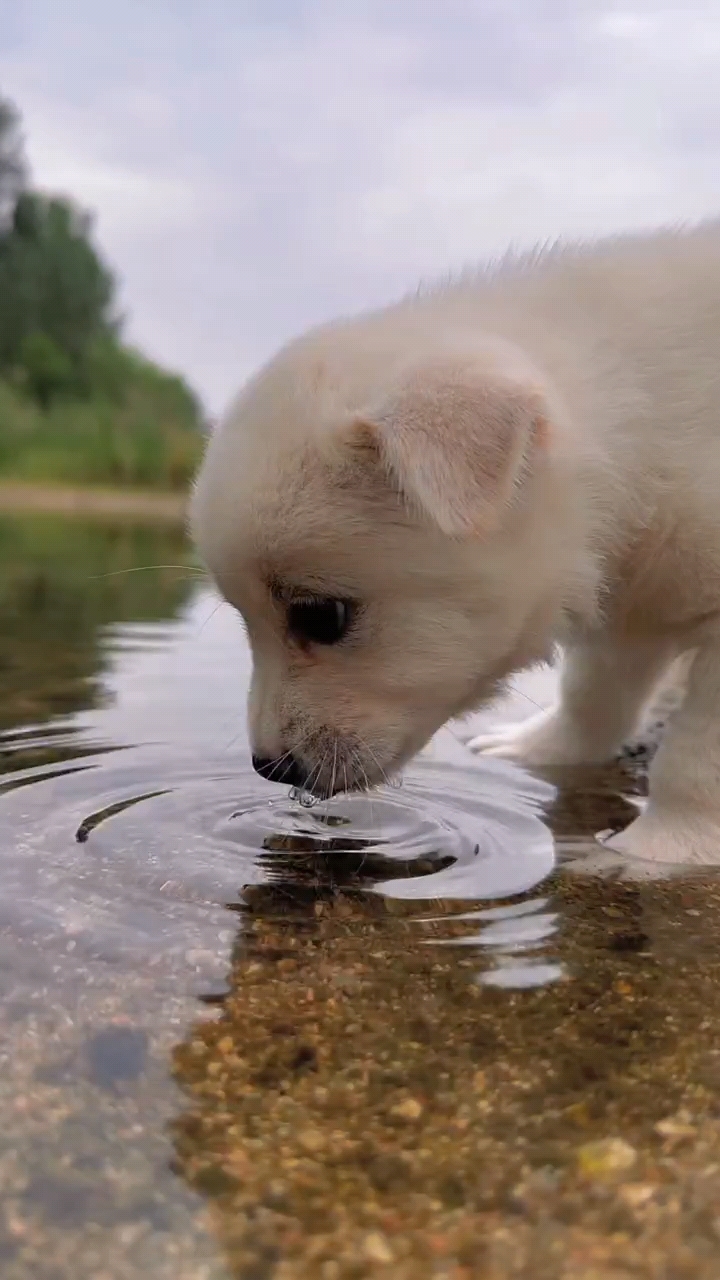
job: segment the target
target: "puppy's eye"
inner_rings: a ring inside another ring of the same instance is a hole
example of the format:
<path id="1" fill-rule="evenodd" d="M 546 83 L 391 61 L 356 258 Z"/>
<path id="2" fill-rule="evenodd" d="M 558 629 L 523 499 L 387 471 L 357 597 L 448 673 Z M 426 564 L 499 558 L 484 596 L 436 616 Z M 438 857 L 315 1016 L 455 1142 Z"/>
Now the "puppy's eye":
<path id="1" fill-rule="evenodd" d="M 349 628 L 353 615 L 353 607 L 350 602 L 338 599 L 327 598 L 323 599 L 300 600 L 290 603 L 287 609 L 287 616 L 289 629 L 294 638 L 302 642 L 324 645 L 334 645 L 343 639 Z"/>

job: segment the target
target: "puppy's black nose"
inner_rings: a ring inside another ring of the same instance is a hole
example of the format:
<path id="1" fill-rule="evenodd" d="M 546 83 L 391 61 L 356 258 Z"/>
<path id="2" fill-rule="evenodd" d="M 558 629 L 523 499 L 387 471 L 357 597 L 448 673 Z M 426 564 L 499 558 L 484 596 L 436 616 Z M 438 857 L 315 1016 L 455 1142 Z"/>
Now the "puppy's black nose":
<path id="1" fill-rule="evenodd" d="M 252 755 L 252 764 L 255 771 L 266 780 L 294 787 L 302 788 L 307 780 L 306 772 L 290 753 L 277 758 L 268 758 Z"/>

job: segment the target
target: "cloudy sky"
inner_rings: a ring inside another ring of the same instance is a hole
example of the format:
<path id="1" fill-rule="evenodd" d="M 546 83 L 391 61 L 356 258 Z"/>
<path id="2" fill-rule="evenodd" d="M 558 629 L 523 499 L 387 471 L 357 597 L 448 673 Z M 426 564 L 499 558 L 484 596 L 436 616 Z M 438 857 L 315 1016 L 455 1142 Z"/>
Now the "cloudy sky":
<path id="1" fill-rule="evenodd" d="M 41 186 L 70 192 L 97 212 L 97 237 L 120 275 L 129 336 L 154 356 L 184 371 L 215 413 L 258 361 L 300 328 L 333 315 L 387 300 L 423 279 L 467 264 L 508 246 L 720 213 L 720 0 L 628 0 L 628 5 L 605 0 L 127 0 L 111 5 L 89 0 L 3 0 L 0 10 L 0 93 L 14 97 L 24 116 L 34 180 Z"/>

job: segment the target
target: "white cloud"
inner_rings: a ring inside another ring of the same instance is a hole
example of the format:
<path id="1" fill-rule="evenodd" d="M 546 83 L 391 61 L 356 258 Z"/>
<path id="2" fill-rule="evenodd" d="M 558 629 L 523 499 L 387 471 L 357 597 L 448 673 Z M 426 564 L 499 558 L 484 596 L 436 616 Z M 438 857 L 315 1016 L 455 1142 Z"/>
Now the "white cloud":
<path id="1" fill-rule="evenodd" d="M 0 16 L 0 85 L 24 110 L 37 181 L 66 188 L 98 211 L 98 235 L 124 280 L 132 337 L 165 361 L 183 368 L 216 409 L 255 364 L 297 328 L 339 312 L 385 300 L 424 278 L 518 243 L 720 213 L 720 110 L 717 99 L 720 0 L 602 5 L 588 0 L 528 0 L 512 7 L 495 0 L 422 0 L 273 3 L 269 0 L 155 0 L 152 6 L 133 0 L 113 11 L 85 0 L 15 0 L 14 27 L 6 41 Z"/>

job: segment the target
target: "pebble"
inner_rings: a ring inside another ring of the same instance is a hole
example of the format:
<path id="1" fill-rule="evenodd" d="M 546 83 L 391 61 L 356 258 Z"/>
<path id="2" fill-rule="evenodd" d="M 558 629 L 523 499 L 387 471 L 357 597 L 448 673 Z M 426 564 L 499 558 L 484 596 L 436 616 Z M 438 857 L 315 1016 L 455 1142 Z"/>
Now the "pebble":
<path id="1" fill-rule="evenodd" d="M 656 1123 L 654 1127 L 656 1132 L 663 1137 L 673 1139 L 691 1138 L 697 1135 L 697 1128 L 678 1116 L 670 1116 Z"/>
<path id="2" fill-rule="evenodd" d="M 394 1256 L 384 1235 L 379 1232 L 371 1232 L 364 1238 L 363 1245 L 363 1253 L 367 1260 L 383 1264 L 391 1264 L 394 1260 Z"/>
<path id="3" fill-rule="evenodd" d="M 577 1160 L 580 1173 L 590 1179 L 598 1179 L 609 1178 L 627 1171 L 633 1167 L 637 1159 L 636 1149 L 620 1138 L 609 1137 L 587 1143 L 580 1147 L 577 1152 Z"/>
<path id="4" fill-rule="evenodd" d="M 635 1209 L 641 1207 L 650 1201 L 655 1193 L 655 1187 L 649 1184 L 639 1183 L 630 1183 L 621 1188 L 619 1193 L 621 1200 L 631 1208 Z"/>
<path id="5" fill-rule="evenodd" d="M 423 1109 L 422 1105 L 416 1098 L 408 1098 L 392 1107 L 391 1114 L 396 1117 L 409 1120 L 416 1120 L 421 1116 Z"/>
<path id="6" fill-rule="evenodd" d="M 319 1129 L 313 1128 L 305 1128 L 298 1133 L 297 1140 L 300 1146 L 309 1154 L 317 1154 L 325 1148 L 326 1143 L 324 1134 Z"/>

